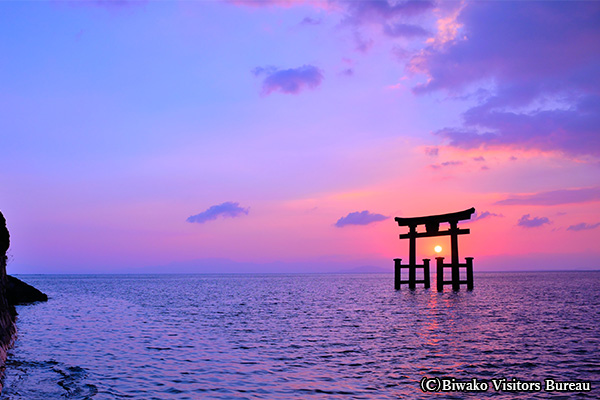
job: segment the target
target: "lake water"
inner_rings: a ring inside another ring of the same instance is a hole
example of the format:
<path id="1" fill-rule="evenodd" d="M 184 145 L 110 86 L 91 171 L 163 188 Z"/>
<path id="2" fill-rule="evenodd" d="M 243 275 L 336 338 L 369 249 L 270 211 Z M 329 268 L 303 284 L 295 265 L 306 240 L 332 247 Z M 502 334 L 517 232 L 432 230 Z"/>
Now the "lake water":
<path id="1" fill-rule="evenodd" d="M 18 277 L 50 295 L 49 302 L 18 307 L 18 339 L 9 354 L 1 399 L 45 400 L 52 399 L 229 399 L 252 398 L 276 399 L 303 398 L 325 399 L 536 398 L 600 398 L 600 272 L 542 272 L 534 273 L 475 273 L 475 290 L 437 293 L 434 289 L 393 290 L 393 275 L 315 275 L 22 275 Z M 423 393 L 420 386 L 421 378 L 440 378 L 429 383 L 467 382 L 488 383 L 486 392 Z M 545 392 L 546 379 L 590 383 L 591 391 Z M 541 390 L 511 392 L 493 389 L 492 381 L 504 378 L 509 382 L 540 382 Z"/>

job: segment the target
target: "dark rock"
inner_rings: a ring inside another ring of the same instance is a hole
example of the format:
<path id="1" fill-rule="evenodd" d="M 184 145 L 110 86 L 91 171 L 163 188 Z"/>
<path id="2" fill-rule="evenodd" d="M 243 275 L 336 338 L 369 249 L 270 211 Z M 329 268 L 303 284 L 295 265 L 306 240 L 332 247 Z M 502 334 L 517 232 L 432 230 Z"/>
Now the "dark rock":
<path id="1" fill-rule="evenodd" d="M 12 305 L 22 305 L 37 302 L 43 302 L 48 300 L 48 296 L 34 287 L 24 282 L 13 276 L 7 275 L 7 279 L 6 292 L 8 303 Z"/>
<path id="2" fill-rule="evenodd" d="M 1 257 L 5 257 L 5 256 L 10 244 L 10 237 L 9 232 L 6 226 L 6 220 L 2 213 L 0 211 L 0 255 Z"/>
<path id="3" fill-rule="evenodd" d="M 11 345 L 14 339 L 16 331 L 16 326 L 15 324 L 16 312 L 13 304 L 9 304 L 6 294 L 7 279 L 6 270 L 6 253 L 10 244 L 10 236 L 6 224 L 6 220 L 0 211 L 0 368 L 4 368 L 5 361 L 7 356 L 7 352 Z M 0 380 L 0 391 L 2 388 L 2 383 Z"/>
<path id="4" fill-rule="evenodd" d="M 13 343 L 16 333 L 16 317 L 15 304 L 26 304 L 41 301 L 47 301 L 47 296 L 38 290 L 16 278 L 6 275 L 6 252 L 10 245 L 10 237 L 5 218 L 0 211 L 0 378 L 2 377 L 8 350 Z M 0 392 L 2 389 L 2 379 L 0 379 Z"/>

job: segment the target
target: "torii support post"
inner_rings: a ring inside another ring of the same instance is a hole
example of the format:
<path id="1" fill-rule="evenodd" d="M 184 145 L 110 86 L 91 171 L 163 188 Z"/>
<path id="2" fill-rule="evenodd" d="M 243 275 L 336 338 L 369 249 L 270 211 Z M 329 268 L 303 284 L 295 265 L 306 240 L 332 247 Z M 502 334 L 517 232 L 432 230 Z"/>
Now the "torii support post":
<path id="1" fill-rule="evenodd" d="M 458 229 L 458 222 L 462 220 L 468 220 L 475 211 L 474 207 L 460 212 L 420 217 L 406 218 L 396 217 L 395 220 L 399 226 L 409 226 L 409 233 L 399 235 L 401 239 L 409 239 L 409 263 L 406 267 L 401 265 L 401 259 L 395 259 L 395 288 L 399 290 L 401 283 L 408 283 L 410 289 L 414 289 L 417 283 L 423 283 L 426 288 L 430 287 L 429 280 L 430 271 L 429 260 L 425 258 L 422 266 L 416 264 L 416 238 L 423 237 L 451 236 L 451 262 L 448 266 L 443 264 L 443 258 L 436 258 L 438 275 L 437 286 L 438 291 L 443 291 L 444 284 L 451 284 L 454 291 L 460 290 L 460 283 L 466 283 L 469 290 L 473 289 L 473 274 L 472 257 L 466 257 L 466 264 L 459 264 L 458 241 L 458 235 L 471 233 L 469 229 Z M 451 267 L 452 281 L 443 281 L 443 267 Z M 416 267 L 423 268 L 424 272 L 424 279 L 416 281 Z M 401 278 L 401 268 L 409 268 L 409 278 L 405 282 Z M 466 267 L 467 273 L 466 281 L 460 281 L 460 267 Z M 439 231 L 439 225 L 444 222 L 450 224 L 450 229 L 443 231 Z M 421 233 L 417 231 L 417 225 L 425 225 L 426 231 Z"/>
<path id="2" fill-rule="evenodd" d="M 436 257 L 437 264 L 436 268 L 436 272 L 437 290 L 439 292 L 443 291 L 444 281 L 444 276 L 443 263 L 444 257 Z"/>
<path id="3" fill-rule="evenodd" d="M 424 268 L 423 276 L 424 286 L 426 289 L 430 288 L 430 259 L 423 259 L 424 264 L 423 268 Z"/>
<path id="4" fill-rule="evenodd" d="M 448 285 L 451 284 L 454 291 L 460 290 L 460 284 L 467 284 L 467 290 L 473 290 L 473 257 L 466 257 L 466 264 L 443 264 L 444 257 L 436 257 L 437 267 L 436 265 L 437 275 L 437 291 L 442 293 L 444 285 Z M 451 280 L 444 280 L 444 268 L 451 268 L 452 273 L 451 276 Z M 460 280 L 460 272 L 459 268 L 463 267 L 466 269 L 466 280 Z"/>
<path id="5" fill-rule="evenodd" d="M 459 280 L 460 280 L 459 271 L 458 240 L 458 232 L 457 221 L 450 221 L 451 247 L 452 271 L 452 287 L 454 291 L 458 291 L 460 289 L 460 285 Z"/>
<path id="6" fill-rule="evenodd" d="M 402 265 L 402 259 L 396 258 L 394 261 L 394 286 L 396 290 L 400 290 L 401 284 L 408 284 L 410 289 L 415 289 L 417 283 L 423 283 L 425 288 L 430 288 L 430 259 L 423 259 L 423 265 Z M 423 280 L 416 280 L 416 268 L 423 268 Z M 402 280 L 402 269 L 408 269 L 408 279 Z"/>
<path id="7" fill-rule="evenodd" d="M 409 246 L 409 288 L 413 290 L 416 286 L 416 237 L 415 238 L 416 232 L 416 225 L 409 226 L 410 231 Z"/>
<path id="8" fill-rule="evenodd" d="M 395 289 L 398 290 L 400 289 L 401 281 L 401 259 L 397 258 L 395 260 L 394 258 L 395 267 L 394 271 L 395 285 Z"/>
<path id="9" fill-rule="evenodd" d="M 465 257 L 466 261 L 466 268 L 467 288 L 469 290 L 473 290 L 474 285 L 473 282 L 473 257 Z"/>

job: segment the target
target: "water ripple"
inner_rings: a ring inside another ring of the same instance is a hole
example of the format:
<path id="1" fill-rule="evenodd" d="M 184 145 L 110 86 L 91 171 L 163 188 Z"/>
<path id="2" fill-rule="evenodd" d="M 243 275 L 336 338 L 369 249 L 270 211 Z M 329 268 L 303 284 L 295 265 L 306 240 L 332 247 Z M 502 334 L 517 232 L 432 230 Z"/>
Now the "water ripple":
<path id="1" fill-rule="evenodd" d="M 488 380 L 494 378 L 593 380 L 599 375 L 600 313 L 600 273 L 508 273 L 504 274 L 476 274 L 476 290 L 439 293 L 425 289 L 393 291 L 391 275 L 252 275 L 24 276 L 20 277 L 50 295 L 49 303 L 19 307 L 19 337 L 9 359 L 1 399 L 223 399 L 286 399 L 293 398 L 362 399 L 430 398 L 436 394 L 420 392 L 419 380 L 425 376 Z M 492 391 L 475 394 L 444 394 L 442 398 L 546 398 L 546 393 L 500 393 Z M 579 394 L 574 398 L 598 398 L 596 388 L 590 393 Z"/>

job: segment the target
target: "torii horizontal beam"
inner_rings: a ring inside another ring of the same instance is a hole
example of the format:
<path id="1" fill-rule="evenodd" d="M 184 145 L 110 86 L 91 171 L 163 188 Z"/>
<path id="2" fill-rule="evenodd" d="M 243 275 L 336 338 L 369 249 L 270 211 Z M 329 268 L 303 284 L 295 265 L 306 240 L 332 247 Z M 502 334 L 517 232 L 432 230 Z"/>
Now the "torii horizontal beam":
<path id="1" fill-rule="evenodd" d="M 456 234 L 456 235 L 465 234 L 469 234 L 471 229 L 460 229 L 460 228 L 455 231 L 449 230 L 445 231 L 431 232 L 419 232 L 403 234 L 400 234 L 399 238 L 402 239 L 412 238 L 431 237 L 444 236 Z"/>
<path id="2" fill-rule="evenodd" d="M 471 208 L 463 211 L 452 213 L 419 217 L 411 217 L 407 218 L 401 217 L 396 217 L 395 220 L 399 226 L 413 226 L 425 224 L 436 224 L 444 222 L 455 222 L 463 220 L 467 220 L 471 218 L 471 215 L 475 212 L 475 208 Z"/>

